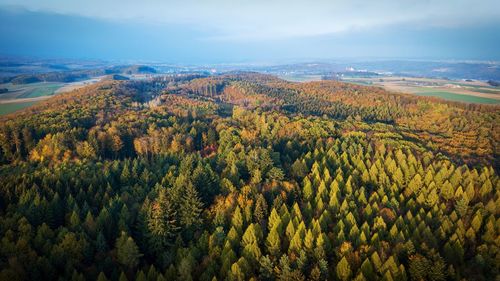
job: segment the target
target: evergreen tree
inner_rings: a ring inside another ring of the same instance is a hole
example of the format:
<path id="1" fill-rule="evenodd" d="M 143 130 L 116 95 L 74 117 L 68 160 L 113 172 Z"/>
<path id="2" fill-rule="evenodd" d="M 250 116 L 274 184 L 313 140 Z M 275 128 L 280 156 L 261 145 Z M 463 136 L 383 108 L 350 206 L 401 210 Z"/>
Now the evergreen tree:
<path id="1" fill-rule="evenodd" d="M 199 227 L 202 221 L 201 214 L 203 208 L 203 204 L 200 199 L 196 190 L 191 183 L 187 184 L 183 194 L 179 209 L 180 213 L 180 223 L 187 228 L 193 227 Z"/>
<path id="2" fill-rule="evenodd" d="M 350 267 L 350 266 L 345 257 L 343 257 L 339 262 L 336 267 L 336 270 L 337 276 L 339 279 L 344 281 L 349 280 L 350 277 L 352 273 Z"/>
<path id="3" fill-rule="evenodd" d="M 280 253 L 281 249 L 281 241 L 280 236 L 276 228 L 273 228 L 269 233 L 266 239 L 266 246 L 268 251 L 273 257 L 277 257 Z"/>
<path id="4" fill-rule="evenodd" d="M 176 217 L 176 211 L 169 197 L 169 193 L 166 189 L 162 188 L 159 192 L 158 196 L 151 206 L 149 213 L 148 222 L 147 227 L 148 225 L 149 237 L 151 246 L 154 252 L 159 253 L 163 251 L 167 246 L 171 244 L 173 239 L 175 236 L 178 229 Z"/>
<path id="5" fill-rule="evenodd" d="M 123 231 L 120 236 L 116 241 L 117 257 L 118 261 L 122 264 L 130 268 L 136 267 L 139 263 L 139 259 L 141 258 L 142 254 L 140 254 L 139 249 L 134 240 L 130 237 Z"/>

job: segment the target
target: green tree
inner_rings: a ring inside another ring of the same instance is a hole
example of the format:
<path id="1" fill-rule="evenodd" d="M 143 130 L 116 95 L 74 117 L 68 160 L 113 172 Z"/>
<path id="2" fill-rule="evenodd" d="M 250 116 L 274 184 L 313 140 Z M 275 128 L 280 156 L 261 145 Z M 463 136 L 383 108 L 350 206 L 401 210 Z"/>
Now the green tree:
<path id="1" fill-rule="evenodd" d="M 430 269 L 431 265 L 428 260 L 424 257 L 418 254 L 410 257 L 410 260 L 409 269 L 412 280 L 427 280 L 427 275 Z"/>
<path id="2" fill-rule="evenodd" d="M 158 197 L 151 205 L 147 224 L 151 246 L 154 252 L 162 252 L 166 247 L 172 243 L 172 240 L 175 236 L 179 228 L 177 225 L 176 215 L 176 211 L 170 199 L 168 191 L 163 187 L 159 192 Z"/>
<path id="3" fill-rule="evenodd" d="M 187 228 L 195 227 L 199 227 L 202 221 L 201 217 L 201 213 L 203 210 L 203 205 L 193 184 L 189 183 L 185 187 L 184 193 L 182 197 L 179 209 L 180 215 L 180 223 Z"/>
<path id="4" fill-rule="evenodd" d="M 276 228 L 273 228 L 269 233 L 266 239 L 266 246 L 268 251 L 273 257 L 277 257 L 280 254 L 281 250 L 281 241 L 280 236 Z"/>
<path id="5" fill-rule="evenodd" d="M 118 262 L 130 268 L 133 268 L 137 266 L 142 255 L 139 251 L 139 249 L 133 239 L 124 232 L 122 232 L 120 236 L 116 241 L 117 257 Z"/>
<path id="6" fill-rule="evenodd" d="M 307 174 L 307 168 L 306 164 L 298 159 L 297 158 L 293 164 L 292 163 L 291 170 L 292 176 L 298 181 L 305 177 Z"/>

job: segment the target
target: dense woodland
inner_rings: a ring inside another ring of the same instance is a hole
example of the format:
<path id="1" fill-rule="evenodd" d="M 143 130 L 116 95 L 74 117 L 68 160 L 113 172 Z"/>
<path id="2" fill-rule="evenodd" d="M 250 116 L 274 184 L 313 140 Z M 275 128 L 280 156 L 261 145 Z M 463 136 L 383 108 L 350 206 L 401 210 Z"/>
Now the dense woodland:
<path id="1" fill-rule="evenodd" d="M 196 75 L 158 77 L 150 81 L 107 81 L 58 96 L 0 120 L 0 280 L 388 280 L 496 280 L 500 273 L 500 189 L 499 172 L 500 110 L 499 106 L 471 105 L 390 93 L 378 88 L 353 85 L 334 81 L 291 83 L 266 75 L 243 73 L 202 78 Z"/>

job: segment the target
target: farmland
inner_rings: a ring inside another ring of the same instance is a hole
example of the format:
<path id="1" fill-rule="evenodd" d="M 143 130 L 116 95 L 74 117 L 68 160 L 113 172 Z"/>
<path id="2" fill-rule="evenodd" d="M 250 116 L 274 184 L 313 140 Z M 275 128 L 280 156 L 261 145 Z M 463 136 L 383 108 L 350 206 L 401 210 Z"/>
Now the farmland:
<path id="1" fill-rule="evenodd" d="M 0 84 L 0 88 L 5 88 L 9 91 L 0 95 L 0 115 L 8 114 L 29 106 L 58 94 L 71 91 L 78 88 L 97 82 L 100 78 L 94 78 L 88 80 L 70 83 L 48 82 L 44 82 L 25 84 L 14 84 L 10 83 Z"/>
<path id="2" fill-rule="evenodd" d="M 445 100 L 465 102 L 470 103 L 493 104 L 500 104 L 500 88 L 491 86 L 484 82 L 472 80 L 453 80 L 429 78 L 396 77 L 364 78 L 354 78 L 344 77 L 342 81 L 358 84 L 380 86 L 389 91 L 408 93 L 424 96 L 431 96 L 445 99 Z"/>
<path id="3" fill-rule="evenodd" d="M 19 102 L 17 103 L 12 103 L 0 104 L 0 115 L 8 114 L 16 111 L 30 106 L 34 104 L 36 102 Z"/>

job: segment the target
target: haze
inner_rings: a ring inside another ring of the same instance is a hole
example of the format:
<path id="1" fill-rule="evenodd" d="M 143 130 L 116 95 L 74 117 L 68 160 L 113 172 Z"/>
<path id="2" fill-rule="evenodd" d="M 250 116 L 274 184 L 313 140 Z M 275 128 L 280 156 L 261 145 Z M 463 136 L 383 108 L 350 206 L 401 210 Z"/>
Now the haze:
<path id="1" fill-rule="evenodd" d="M 0 0 L 0 53 L 9 55 L 134 60 L 159 60 L 175 62 L 237 62 L 310 59 L 353 58 L 398 58 L 499 60 L 500 54 L 495 46 L 500 46 L 500 21 L 500 2 L 492 0 L 476 1 L 313 1 L 211 1 L 148 1 L 144 3 L 136 1 L 54 1 Z"/>

